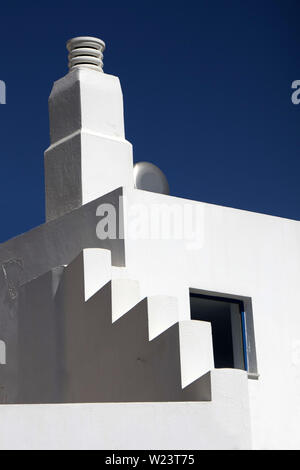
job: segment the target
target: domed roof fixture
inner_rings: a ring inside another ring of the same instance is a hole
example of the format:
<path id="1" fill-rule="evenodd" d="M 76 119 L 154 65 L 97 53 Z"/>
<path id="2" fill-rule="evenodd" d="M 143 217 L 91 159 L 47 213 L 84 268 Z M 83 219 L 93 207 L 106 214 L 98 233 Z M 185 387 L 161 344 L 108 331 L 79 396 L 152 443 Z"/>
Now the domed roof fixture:
<path id="1" fill-rule="evenodd" d="M 67 48 L 69 52 L 69 56 L 68 57 L 69 61 L 68 65 L 70 71 L 76 68 L 80 67 L 91 68 L 100 72 L 103 72 L 103 52 L 105 48 L 105 43 L 100 39 L 93 37 L 83 36 L 81 37 L 77 37 L 70 39 L 67 43 Z"/>
<path id="2" fill-rule="evenodd" d="M 134 165 L 133 173 L 134 171 L 134 182 L 135 188 L 152 192 L 164 194 L 169 195 L 169 185 L 166 177 L 162 171 L 155 165 L 151 163 L 147 162 L 139 162 Z"/>

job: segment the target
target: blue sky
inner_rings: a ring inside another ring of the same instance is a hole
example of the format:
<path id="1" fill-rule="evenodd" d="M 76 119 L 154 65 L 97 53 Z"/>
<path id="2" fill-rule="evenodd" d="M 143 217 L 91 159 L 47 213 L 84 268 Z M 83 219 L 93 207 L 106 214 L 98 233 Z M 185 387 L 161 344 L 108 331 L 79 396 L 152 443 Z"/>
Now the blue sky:
<path id="1" fill-rule="evenodd" d="M 126 137 L 134 145 L 134 161 L 148 160 L 158 165 L 168 177 L 172 195 L 300 220 L 300 105 L 296 106 L 291 103 L 291 83 L 300 78 L 300 35 L 299 24 L 300 2 L 292 0 L 248 0 L 162 1 L 66 2 L 56 2 L 11 2 L 1 6 L 1 50 L 0 79 L 7 83 L 7 105 L 0 105 L 0 207 L 1 213 L 0 242 L 44 222 L 44 196 L 43 153 L 49 144 L 47 101 L 53 82 L 67 73 L 67 54 L 65 43 L 69 38 L 80 35 L 92 35 L 104 39 L 107 44 L 105 55 L 105 72 L 120 76 L 124 96 Z"/>

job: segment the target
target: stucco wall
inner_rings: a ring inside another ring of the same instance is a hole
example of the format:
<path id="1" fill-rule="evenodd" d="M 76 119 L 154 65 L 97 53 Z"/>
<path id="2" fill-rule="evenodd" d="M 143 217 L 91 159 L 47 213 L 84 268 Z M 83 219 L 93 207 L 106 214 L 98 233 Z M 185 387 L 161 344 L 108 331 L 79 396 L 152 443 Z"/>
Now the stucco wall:
<path id="1" fill-rule="evenodd" d="M 245 372 L 239 371 L 221 370 L 212 374 L 214 397 L 213 402 L 149 403 L 141 403 L 45 405 L 1 405 L 0 410 L 0 449 L 110 449 L 114 450 L 133 449 L 250 449 L 251 445 L 248 414 L 249 406 L 247 396 Z"/>
<path id="2" fill-rule="evenodd" d="M 127 212 L 126 267 L 124 275 L 139 280 L 142 295 L 164 294 L 178 296 L 180 319 L 190 318 L 189 299 L 189 288 L 194 288 L 252 297 L 259 380 L 249 380 L 253 443 L 255 448 L 300 448 L 300 309 L 298 299 L 300 280 L 300 222 L 224 207 L 191 201 L 142 191 L 127 191 L 126 202 Z M 166 203 L 169 207 L 191 205 L 194 210 L 194 216 L 201 220 L 199 235 L 200 245 L 195 248 L 185 240 L 149 240 L 144 232 L 137 237 L 132 237 L 132 228 L 139 212 L 138 206 L 146 208 Z"/>

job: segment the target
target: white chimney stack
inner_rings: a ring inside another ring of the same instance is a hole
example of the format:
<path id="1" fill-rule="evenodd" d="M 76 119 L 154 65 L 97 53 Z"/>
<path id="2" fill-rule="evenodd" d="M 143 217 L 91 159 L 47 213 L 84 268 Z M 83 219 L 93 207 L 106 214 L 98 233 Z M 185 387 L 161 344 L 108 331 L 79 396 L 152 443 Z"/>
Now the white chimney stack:
<path id="1" fill-rule="evenodd" d="M 103 73 L 103 51 L 106 45 L 102 40 L 91 37 L 79 37 L 68 41 L 67 46 L 69 53 L 69 72 L 66 76 L 55 82 L 49 99 L 50 139 L 51 144 L 45 153 L 46 206 L 47 220 L 54 219 L 119 187 L 133 187 L 133 169 L 132 146 L 125 138 L 123 107 L 123 98 L 120 83 L 117 77 Z"/>

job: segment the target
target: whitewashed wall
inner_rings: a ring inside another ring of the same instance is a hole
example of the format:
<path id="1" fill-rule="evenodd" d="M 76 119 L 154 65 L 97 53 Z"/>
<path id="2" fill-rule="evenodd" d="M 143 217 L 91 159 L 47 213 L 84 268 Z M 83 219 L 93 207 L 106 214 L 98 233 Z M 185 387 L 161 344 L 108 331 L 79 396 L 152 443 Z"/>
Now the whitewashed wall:
<path id="1" fill-rule="evenodd" d="M 254 447 L 259 449 L 300 448 L 300 309 L 298 300 L 300 281 L 300 222 L 213 205 L 189 201 L 177 198 L 136 190 L 127 192 L 127 223 L 129 227 L 137 212 L 137 203 L 147 207 L 163 203 L 169 206 L 191 204 L 202 221 L 202 231 L 199 232 L 201 245 L 198 249 L 192 249 L 185 240 L 139 240 L 126 238 L 126 252 L 127 276 L 139 280 L 142 295 L 164 294 L 177 296 L 179 301 L 179 314 L 181 319 L 189 318 L 189 287 L 237 295 L 252 297 L 259 377 L 259 381 L 247 380 L 249 385 L 253 443 Z"/>

